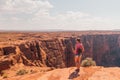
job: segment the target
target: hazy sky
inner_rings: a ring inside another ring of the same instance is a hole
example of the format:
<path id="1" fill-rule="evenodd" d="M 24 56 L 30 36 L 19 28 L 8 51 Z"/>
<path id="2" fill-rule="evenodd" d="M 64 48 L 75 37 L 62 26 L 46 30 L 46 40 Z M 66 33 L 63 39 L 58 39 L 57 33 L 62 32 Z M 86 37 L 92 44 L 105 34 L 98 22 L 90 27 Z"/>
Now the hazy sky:
<path id="1" fill-rule="evenodd" d="M 70 30 L 111 30 L 115 29 L 115 30 L 119 29 L 120 31 L 120 0 L 0 0 L 0 30 L 41 30 L 55 29 Z"/>

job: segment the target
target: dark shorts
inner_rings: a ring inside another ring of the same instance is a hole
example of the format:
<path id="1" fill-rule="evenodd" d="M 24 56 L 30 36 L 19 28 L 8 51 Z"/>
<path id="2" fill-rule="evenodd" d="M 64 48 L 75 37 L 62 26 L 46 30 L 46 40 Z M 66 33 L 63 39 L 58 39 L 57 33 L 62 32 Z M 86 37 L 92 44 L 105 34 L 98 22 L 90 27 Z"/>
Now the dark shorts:
<path id="1" fill-rule="evenodd" d="M 80 56 L 82 54 L 75 54 L 75 56 Z"/>

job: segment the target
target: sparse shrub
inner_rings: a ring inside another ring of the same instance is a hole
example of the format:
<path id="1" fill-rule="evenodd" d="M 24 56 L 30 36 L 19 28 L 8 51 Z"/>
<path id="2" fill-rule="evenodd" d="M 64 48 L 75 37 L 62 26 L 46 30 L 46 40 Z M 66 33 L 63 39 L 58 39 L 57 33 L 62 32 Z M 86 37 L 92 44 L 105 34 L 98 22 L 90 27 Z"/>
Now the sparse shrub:
<path id="1" fill-rule="evenodd" d="M 29 72 L 24 69 L 21 70 L 20 70 L 15 74 L 19 75 L 23 75 L 28 73 Z"/>
<path id="2" fill-rule="evenodd" d="M 7 74 L 3 74 L 3 78 L 8 78 L 8 75 Z"/>
<path id="3" fill-rule="evenodd" d="M 0 74 L 2 77 L 5 72 L 4 71 L 0 71 Z"/>
<path id="4" fill-rule="evenodd" d="M 36 73 L 38 72 L 35 70 L 30 70 L 30 72 L 31 74 Z"/>
<path id="5" fill-rule="evenodd" d="M 1 76 L 4 78 L 8 78 L 8 75 L 3 71 L 1 71 Z"/>
<path id="6" fill-rule="evenodd" d="M 96 62 L 91 58 L 86 58 L 86 59 L 82 61 L 81 66 L 84 67 L 92 66 L 96 66 Z"/>
<path id="7" fill-rule="evenodd" d="M 54 68 L 56 67 L 51 67 L 49 71 L 56 69 Z"/>

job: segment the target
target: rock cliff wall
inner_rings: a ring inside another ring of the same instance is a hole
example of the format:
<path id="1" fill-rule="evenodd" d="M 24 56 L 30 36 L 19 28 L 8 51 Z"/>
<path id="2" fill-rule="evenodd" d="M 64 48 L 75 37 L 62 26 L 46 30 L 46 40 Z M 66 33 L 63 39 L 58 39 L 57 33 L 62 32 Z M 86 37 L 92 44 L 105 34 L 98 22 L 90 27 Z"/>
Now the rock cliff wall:
<path id="1" fill-rule="evenodd" d="M 104 66 L 120 66 L 120 35 L 118 34 L 113 34 L 109 35 L 88 35 L 82 36 L 82 40 L 86 50 L 85 51 L 85 56 L 88 57 L 86 56 L 90 57 L 94 57 L 92 58 L 96 61 L 97 65 Z"/>
<path id="2" fill-rule="evenodd" d="M 1 47 L 0 50 L 0 70 L 2 70 L 10 68 L 10 66 L 12 66 L 18 63 L 23 63 L 25 65 L 31 66 L 35 66 L 46 67 L 46 66 L 58 68 L 58 67 L 61 68 L 66 66 L 65 61 L 64 49 L 62 44 L 60 40 L 56 39 L 49 39 L 45 40 L 38 40 L 26 41 L 23 43 L 18 44 L 13 46 L 9 46 Z"/>
<path id="3" fill-rule="evenodd" d="M 61 67 L 59 68 L 74 66 L 74 55 L 72 51 L 72 48 L 74 48 L 76 37 L 66 37 L 64 38 L 59 38 L 47 39 L 43 39 L 27 40 L 18 44 L 8 45 L 10 46 L 4 46 L 0 47 L 0 70 L 7 69 L 16 64 L 23 63 L 24 65 L 35 66 L 45 67 L 46 66 L 58 68 Z M 104 66 L 120 66 L 120 35 L 118 34 L 113 34 L 109 35 L 88 35 L 76 36 L 81 38 L 85 48 L 85 52 L 84 53 L 83 58 L 87 57 L 91 57 L 96 61 L 97 65 Z"/>
<path id="4" fill-rule="evenodd" d="M 118 34 L 112 34 L 108 35 L 102 34 L 104 35 L 85 35 L 79 36 L 77 37 L 81 38 L 83 44 L 85 48 L 85 51 L 83 55 L 83 59 L 87 57 L 89 57 L 93 58 L 96 62 L 97 65 L 102 66 L 110 67 L 113 66 L 120 66 L 120 35 Z M 72 49 L 68 47 L 70 47 L 71 44 L 74 49 L 75 43 L 76 38 L 69 38 L 68 43 L 69 45 L 66 47 L 69 48 L 69 49 L 67 50 L 65 50 L 69 53 L 71 52 L 72 54 L 71 50 L 68 50 L 70 49 Z"/>

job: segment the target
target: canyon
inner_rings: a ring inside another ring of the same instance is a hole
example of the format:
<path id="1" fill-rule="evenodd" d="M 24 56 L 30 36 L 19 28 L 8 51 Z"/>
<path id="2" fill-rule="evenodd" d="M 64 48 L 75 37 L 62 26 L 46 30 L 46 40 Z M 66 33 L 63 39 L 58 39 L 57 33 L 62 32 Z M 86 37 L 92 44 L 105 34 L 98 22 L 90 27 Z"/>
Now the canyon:
<path id="1" fill-rule="evenodd" d="M 79 32 L 71 31 L 72 32 L 66 31 L 67 32 L 62 31 L 64 32 L 0 32 L 0 71 L 9 69 L 13 66 L 20 64 L 22 64 L 26 66 L 46 67 L 58 68 L 62 68 L 71 67 L 75 66 L 74 59 L 74 55 L 72 49 L 74 49 L 75 44 L 76 42 L 76 38 L 81 38 L 81 40 L 85 48 L 85 52 L 83 54 L 83 59 L 87 58 L 85 57 L 89 57 L 94 58 L 92 59 L 96 61 L 97 66 L 112 67 L 120 67 L 120 32 L 118 31 L 83 31 Z"/>

